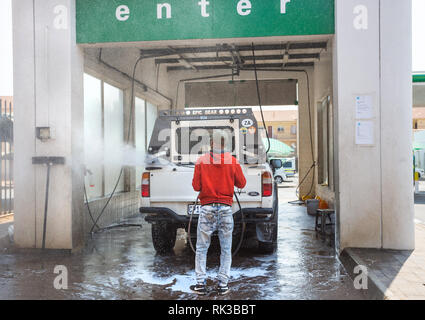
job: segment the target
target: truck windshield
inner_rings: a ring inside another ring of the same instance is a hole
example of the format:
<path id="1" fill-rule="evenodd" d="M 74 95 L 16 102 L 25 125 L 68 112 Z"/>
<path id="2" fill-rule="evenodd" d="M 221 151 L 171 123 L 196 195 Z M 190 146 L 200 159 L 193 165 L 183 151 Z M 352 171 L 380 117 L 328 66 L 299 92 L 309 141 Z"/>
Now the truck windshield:
<path id="1" fill-rule="evenodd" d="M 219 130 L 225 133 L 227 137 L 225 140 L 225 152 L 229 152 L 235 156 L 236 151 L 236 147 L 234 129 L 226 126 L 220 127 L 184 127 L 176 129 L 175 149 L 179 155 L 201 155 L 206 153 L 210 151 L 210 143 L 213 136 L 214 130 Z"/>

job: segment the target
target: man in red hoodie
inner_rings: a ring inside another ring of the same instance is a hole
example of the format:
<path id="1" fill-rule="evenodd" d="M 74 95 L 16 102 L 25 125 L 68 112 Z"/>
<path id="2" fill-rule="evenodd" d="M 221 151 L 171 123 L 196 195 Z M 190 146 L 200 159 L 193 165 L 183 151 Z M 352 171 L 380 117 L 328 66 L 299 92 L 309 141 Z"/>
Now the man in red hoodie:
<path id="1" fill-rule="evenodd" d="M 225 132 L 218 130 L 214 130 L 213 137 L 211 144 L 211 151 L 199 158 L 196 164 L 192 185 L 195 191 L 200 192 L 199 197 L 202 206 L 198 221 L 195 266 L 197 284 L 191 287 L 193 291 L 201 295 L 206 295 L 206 261 L 208 249 L 211 241 L 211 236 L 217 229 L 221 247 L 220 266 L 218 277 L 219 283 L 217 289 L 218 293 L 222 295 L 226 294 L 229 290 L 228 286 L 232 257 L 232 235 L 234 225 L 232 207 L 235 186 L 241 189 L 245 187 L 246 181 L 240 165 L 236 159 L 229 153 L 225 151 Z"/>

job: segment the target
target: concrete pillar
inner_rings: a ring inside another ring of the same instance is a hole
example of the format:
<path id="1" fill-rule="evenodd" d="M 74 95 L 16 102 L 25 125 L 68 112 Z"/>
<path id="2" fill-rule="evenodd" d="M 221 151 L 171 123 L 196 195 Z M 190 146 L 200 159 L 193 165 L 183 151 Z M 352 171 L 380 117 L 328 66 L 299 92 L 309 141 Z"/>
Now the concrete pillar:
<path id="1" fill-rule="evenodd" d="M 410 13 L 411 1 L 395 1 L 365 0 L 360 3 L 356 0 L 336 0 L 336 27 L 334 61 L 334 90 L 337 138 L 335 145 L 336 149 L 338 170 L 336 195 L 338 202 L 337 228 L 339 229 L 338 250 L 351 247 L 414 249 L 414 234 L 412 188 L 411 119 L 411 78 Z M 370 95 L 374 113 L 370 118 L 374 126 L 374 140 L 372 145 L 356 145 L 356 105 L 355 100 L 358 95 Z"/>
<path id="2" fill-rule="evenodd" d="M 312 70 L 307 70 L 308 79 L 306 73 L 298 73 L 299 106 L 298 135 L 298 150 L 299 170 L 298 170 L 300 182 L 305 178 L 304 182 L 300 185 L 299 192 L 299 196 L 300 198 L 309 194 L 313 198 L 315 195 L 315 187 L 314 182 L 315 180 L 314 169 L 308 172 L 316 159 L 316 153 L 314 143 L 315 128 L 314 87 L 314 79 Z M 309 92 L 310 98 L 308 95 Z"/>
<path id="3" fill-rule="evenodd" d="M 15 125 L 15 239 L 17 247 L 30 248 L 41 248 L 45 199 L 46 167 L 39 165 L 33 165 L 31 160 L 33 156 L 58 156 L 65 157 L 66 165 L 55 166 L 51 169 L 50 192 L 47 223 L 46 248 L 73 249 L 81 245 L 83 240 L 83 209 L 83 128 L 83 53 L 76 45 L 75 34 L 75 0 L 22 0 L 13 2 Z M 37 127 L 50 127 L 52 138 L 46 141 L 38 140 L 35 135 Z"/>
<path id="4" fill-rule="evenodd" d="M 381 18 L 380 22 L 381 32 L 381 120 L 381 136 L 382 144 L 381 148 L 382 168 L 382 205 L 383 247 L 394 249 L 414 249 L 414 216 L 412 184 L 413 184 L 412 171 L 413 156 L 412 151 L 412 78 L 411 74 L 412 62 L 412 16 L 412 9 L 411 0 L 398 1 L 394 0 L 381 1 Z"/>
<path id="5" fill-rule="evenodd" d="M 317 182 L 316 187 L 316 195 L 327 202 L 333 208 L 335 204 L 335 186 L 334 182 L 335 172 L 334 168 L 335 168 L 334 160 L 336 159 L 333 146 L 334 136 L 333 91 L 332 82 L 333 84 L 333 55 L 333 45 L 334 41 L 329 41 L 327 51 L 321 53 L 320 60 L 315 63 L 314 72 L 314 123 L 316 124 L 315 133 L 315 150 L 317 157 L 317 162 L 318 166 L 315 174 L 315 178 Z M 330 97 L 329 105 L 328 140 L 328 144 L 329 148 L 328 153 L 328 184 L 318 184 L 319 180 L 319 167 L 320 163 L 319 156 L 319 133 L 322 128 L 318 121 L 318 106 L 328 97 Z"/>

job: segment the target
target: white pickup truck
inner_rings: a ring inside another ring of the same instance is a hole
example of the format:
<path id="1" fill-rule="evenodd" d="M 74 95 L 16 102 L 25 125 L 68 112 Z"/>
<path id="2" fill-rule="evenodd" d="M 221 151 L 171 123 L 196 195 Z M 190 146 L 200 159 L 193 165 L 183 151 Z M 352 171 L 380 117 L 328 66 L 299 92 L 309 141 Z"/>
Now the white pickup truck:
<path id="1" fill-rule="evenodd" d="M 148 150 L 145 171 L 142 176 L 140 211 L 152 226 L 152 239 L 155 250 L 161 254 L 174 249 L 177 228 L 184 228 L 187 232 L 190 216 L 193 209 L 193 221 L 190 234 L 192 241 L 196 242 L 196 227 L 200 205 L 195 203 L 198 195 L 192 188 L 194 165 L 200 156 L 209 151 L 209 142 L 214 130 L 228 131 L 226 145 L 227 151 L 237 158 L 247 180 L 246 188 L 235 190 L 241 205 L 246 225 L 243 241 L 253 238 L 258 241 L 259 251 L 269 254 L 276 249 L 278 226 L 278 201 L 277 188 L 273 178 L 273 171 L 283 165 L 279 159 L 267 163 L 266 149 L 259 134 L 257 123 L 251 108 L 203 109 L 189 109 L 173 111 L 161 111 L 156 121 Z M 233 245 L 238 243 L 242 232 L 241 213 L 238 205 L 235 200 L 233 206 L 235 225 Z"/>

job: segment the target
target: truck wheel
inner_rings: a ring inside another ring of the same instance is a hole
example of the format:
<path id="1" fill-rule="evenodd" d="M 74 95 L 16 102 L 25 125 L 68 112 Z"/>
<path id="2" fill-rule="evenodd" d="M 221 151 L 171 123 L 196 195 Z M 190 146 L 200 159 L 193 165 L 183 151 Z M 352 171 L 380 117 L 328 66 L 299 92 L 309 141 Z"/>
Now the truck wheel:
<path id="1" fill-rule="evenodd" d="M 156 251 L 161 254 L 169 252 L 174 248 L 176 240 L 177 228 L 173 225 L 169 223 L 165 222 L 159 222 L 161 223 L 152 224 L 152 237 L 153 245 Z"/>
<path id="2" fill-rule="evenodd" d="M 263 254 L 271 254 L 275 252 L 277 248 L 276 243 L 273 243 L 259 242 L 258 247 L 259 252 Z"/>
<path id="3" fill-rule="evenodd" d="M 273 232 L 272 242 L 264 242 L 258 241 L 258 249 L 260 253 L 265 254 L 271 254 L 275 252 L 277 248 L 278 228 L 278 220 L 279 222 L 278 216 L 279 208 L 278 191 L 277 184 L 275 184 L 274 187 L 274 191 L 275 197 L 273 205 L 274 213 L 274 220 L 275 226 Z"/>
<path id="4" fill-rule="evenodd" d="M 276 223 L 274 230 L 273 231 L 273 241 L 271 242 L 264 242 L 258 241 L 258 249 L 260 253 L 265 254 L 271 254 L 275 252 L 277 248 L 277 237 L 278 227 Z"/>

